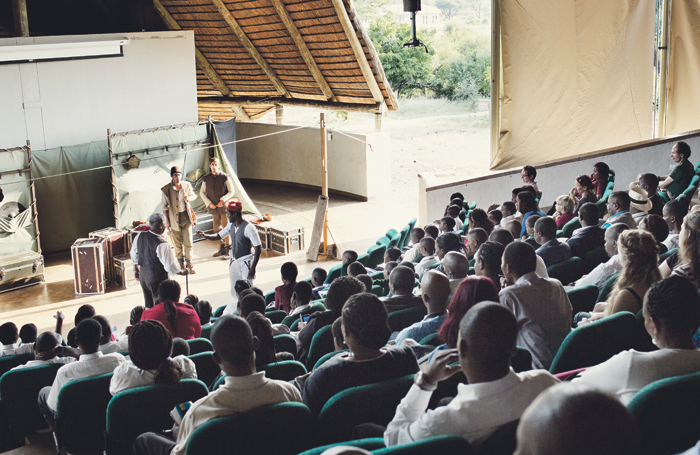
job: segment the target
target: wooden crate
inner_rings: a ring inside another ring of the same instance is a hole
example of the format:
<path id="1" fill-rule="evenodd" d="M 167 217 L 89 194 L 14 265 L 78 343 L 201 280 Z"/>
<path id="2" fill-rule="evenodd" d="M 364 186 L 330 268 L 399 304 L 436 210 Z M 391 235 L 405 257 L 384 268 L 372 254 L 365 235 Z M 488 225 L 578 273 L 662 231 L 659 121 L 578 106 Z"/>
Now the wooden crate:
<path id="1" fill-rule="evenodd" d="M 74 275 L 75 292 L 77 296 L 101 294 L 104 294 L 106 290 L 107 280 L 106 266 L 105 261 L 107 245 L 107 239 L 96 237 L 95 238 L 77 239 L 71 247 L 72 262 L 75 276 Z"/>
<path id="2" fill-rule="evenodd" d="M 279 222 L 272 224 L 268 227 L 270 245 L 270 249 L 278 253 L 285 255 L 294 252 L 304 250 L 304 230 L 303 226 L 290 223 Z"/>
<path id="3" fill-rule="evenodd" d="M 18 253 L 0 257 L 0 293 L 9 291 L 44 282 L 44 263 L 42 255 L 33 251 Z"/>
<path id="4" fill-rule="evenodd" d="M 89 233 L 89 238 L 103 238 L 106 240 L 105 257 L 105 263 L 107 267 L 106 274 L 108 282 L 115 282 L 114 271 L 112 265 L 114 257 L 126 254 L 130 252 L 131 238 L 128 231 L 110 227 Z"/>

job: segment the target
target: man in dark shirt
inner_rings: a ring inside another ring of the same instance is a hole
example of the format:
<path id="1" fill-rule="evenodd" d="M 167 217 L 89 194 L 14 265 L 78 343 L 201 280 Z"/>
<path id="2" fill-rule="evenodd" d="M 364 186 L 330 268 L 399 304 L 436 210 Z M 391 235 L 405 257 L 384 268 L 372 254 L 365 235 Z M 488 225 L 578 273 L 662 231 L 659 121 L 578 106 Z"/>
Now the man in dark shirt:
<path id="1" fill-rule="evenodd" d="M 415 275 L 410 268 L 403 266 L 398 266 L 392 270 L 389 279 L 389 286 L 392 296 L 385 299 L 384 304 L 388 312 L 395 311 L 416 306 L 423 306 L 422 297 L 413 295 L 413 290 L 415 286 Z"/>
<path id="2" fill-rule="evenodd" d="M 678 142 L 673 147 L 671 153 L 671 157 L 674 162 L 678 163 L 670 175 L 662 176 L 659 177 L 659 188 L 664 191 L 673 199 L 682 193 L 689 185 L 695 173 L 694 167 L 689 160 L 691 154 L 691 150 L 687 143 L 683 142 Z"/>
<path id="3" fill-rule="evenodd" d="M 571 255 L 581 258 L 588 252 L 603 246 L 605 242 L 604 237 L 605 232 L 598 227 L 599 213 L 599 208 L 593 203 L 587 203 L 582 205 L 579 211 L 579 220 L 582 227 L 574 231 L 571 238 L 566 241 L 571 250 Z"/>

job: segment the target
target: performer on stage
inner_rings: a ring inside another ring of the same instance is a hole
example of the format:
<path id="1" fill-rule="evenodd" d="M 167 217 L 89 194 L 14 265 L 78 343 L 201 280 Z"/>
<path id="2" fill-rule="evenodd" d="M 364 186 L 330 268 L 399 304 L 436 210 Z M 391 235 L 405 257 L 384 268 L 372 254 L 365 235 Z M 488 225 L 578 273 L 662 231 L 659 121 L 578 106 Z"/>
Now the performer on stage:
<path id="1" fill-rule="evenodd" d="M 175 249 L 175 253 L 181 269 L 187 269 L 190 274 L 196 273 L 191 263 L 192 251 L 192 227 L 194 223 L 193 217 L 194 213 L 188 202 L 195 200 L 196 196 L 191 185 L 187 182 L 182 181 L 182 172 L 178 166 L 173 166 L 170 173 L 172 181 L 162 188 L 162 199 L 163 213 L 166 219 L 166 228 L 170 230 L 171 236 Z"/>
<path id="2" fill-rule="evenodd" d="M 208 213 L 212 214 L 213 218 L 213 230 L 215 234 L 219 232 L 228 225 L 228 220 L 226 210 L 224 203 L 233 197 L 235 193 L 232 184 L 231 179 L 227 174 L 221 173 L 219 169 L 220 165 L 218 158 L 211 156 L 209 165 L 211 173 L 204 176 L 201 187 L 200 196 L 208 208 Z M 225 256 L 230 248 L 230 240 L 228 236 L 220 240 L 220 249 L 212 256 L 217 257 Z"/>
<path id="3" fill-rule="evenodd" d="M 241 280 L 248 280 L 252 283 L 255 276 L 257 266 L 261 253 L 261 242 L 257 230 L 254 226 L 243 219 L 242 214 L 242 204 L 238 201 L 231 201 L 226 204 L 227 213 L 229 224 L 219 232 L 212 234 L 206 234 L 200 230 L 196 232 L 197 235 L 208 240 L 216 241 L 230 235 L 232 249 L 230 267 L 230 275 L 231 295 L 235 298 L 236 294 L 234 288 L 236 281 Z M 251 247 L 255 249 L 251 255 Z"/>
<path id="4" fill-rule="evenodd" d="M 158 288 L 163 281 L 169 279 L 169 275 L 184 273 L 178 265 L 172 250 L 162 235 L 165 231 L 166 218 L 161 213 L 155 213 L 149 218 L 150 230 L 139 233 L 134 240 L 130 254 L 134 267 L 135 278 L 140 282 L 143 291 L 146 308 L 152 308 L 158 297 Z"/>

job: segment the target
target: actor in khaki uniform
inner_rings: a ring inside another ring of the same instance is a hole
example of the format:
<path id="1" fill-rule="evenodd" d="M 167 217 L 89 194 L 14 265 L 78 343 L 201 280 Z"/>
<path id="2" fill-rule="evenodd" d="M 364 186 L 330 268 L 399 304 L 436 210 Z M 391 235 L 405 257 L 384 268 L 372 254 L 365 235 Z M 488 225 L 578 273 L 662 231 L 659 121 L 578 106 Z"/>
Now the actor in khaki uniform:
<path id="1" fill-rule="evenodd" d="M 204 176 L 201 187 L 200 196 L 204 202 L 213 218 L 213 232 L 217 233 L 228 225 L 228 220 L 225 202 L 232 198 L 235 194 L 230 176 L 220 172 L 220 161 L 215 157 L 211 157 L 209 166 L 211 173 Z M 220 240 L 220 249 L 212 256 L 219 257 L 226 255 L 227 251 L 230 247 L 230 240 L 228 236 Z"/>
<path id="2" fill-rule="evenodd" d="M 175 253 L 181 269 L 187 268 L 190 274 L 196 273 L 191 264 L 192 252 L 192 227 L 194 223 L 193 216 L 193 212 L 188 202 L 195 200 L 196 196 L 190 184 L 181 180 L 182 178 L 182 172 L 178 166 L 171 167 L 171 179 L 173 180 L 162 188 L 162 199 L 163 213 L 166 219 L 166 226 L 170 231 L 172 240 L 175 248 Z"/>

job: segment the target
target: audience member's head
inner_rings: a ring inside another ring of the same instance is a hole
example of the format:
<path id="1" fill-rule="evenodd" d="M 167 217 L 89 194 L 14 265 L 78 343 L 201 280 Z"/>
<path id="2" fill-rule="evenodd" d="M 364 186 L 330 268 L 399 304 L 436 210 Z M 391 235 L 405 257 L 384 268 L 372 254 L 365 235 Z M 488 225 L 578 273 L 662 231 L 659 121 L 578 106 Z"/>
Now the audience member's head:
<path id="1" fill-rule="evenodd" d="M 420 242 L 420 246 L 421 254 L 425 257 L 429 257 L 435 255 L 435 249 L 436 241 L 431 237 L 425 236 Z"/>
<path id="2" fill-rule="evenodd" d="M 508 284 L 514 283 L 519 278 L 524 275 L 535 271 L 537 264 L 536 254 L 534 248 L 526 242 L 513 242 L 505 248 L 503 256 L 501 268 Z"/>
<path id="3" fill-rule="evenodd" d="M 575 187 L 577 192 L 582 196 L 586 193 L 590 194 L 595 195 L 595 186 L 591 179 L 588 175 L 579 175 L 575 180 Z"/>
<path id="4" fill-rule="evenodd" d="M 442 233 L 454 231 L 455 225 L 456 227 L 456 223 L 455 219 L 449 216 L 445 216 L 447 217 L 443 217 L 440 221 L 439 229 Z"/>
<path id="5" fill-rule="evenodd" d="M 494 226 L 499 226 L 503 216 L 502 212 L 498 209 L 495 209 L 488 212 L 488 218 Z"/>
<path id="6" fill-rule="evenodd" d="M 292 295 L 290 300 L 290 304 L 293 309 L 304 306 L 309 304 L 313 297 L 313 290 L 312 286 L 309 282 L 305 281 L 299 281 L 294 286 Z"/>
<path id="7" fill-rule="evenodd" d="M 348 265 L 353 262 L 357 261 L 358 257 L 358 253 L 356 251 L 352 250 L 347 250 L 343 253 L 342 258 L 342 264 L 344 265 Z"/>
<path id="8" fill-rule="evenodd" d="M 76 327 L 81 321 L 85 319 L 92 318 L 96 313 L 95 309 L 91 304 L 86 304 L 79 307 L 74 318 L 74 323 Z"/>
<path id="9" fill-rule="evenodd" d="M 235 292 L 238 299 L 240 299 L 240 294 L 243 290 L 250 289 L 251 285 L 250 281 L 246 280 L 237 280 L 234 285 L 234 292 Z"/>
<path id="10" fill-rule="evenodd" d="M 19 331 L 19 337 L 24 345 L 25 344 L 32 343 L 36 341 L 38 330 L 36 325 L 32 323 L 29 323 L 22 326 Z"/>
<path id="11" fill-rule="evenodd" d="M 524 215 L 530 212 L 535 211 L 538 209 L 537 203 L 535 197 L 529 191 L 523 191 L 518 194 L 516 201 L 516 207 L 518 211 Z"/>
<path id="12" fill-rule="evenodd" d="M 525 166 L 524 166 L 521 172 L 521 177 L 523 182 L 527 184 L 535 181 L 537 173 L 536 169 L 532 166 L 531 165 L 527 165 Z"/>
<path id="13" fill-rule="evenodd" d="M 312 271 L 312 284 L 314 287 L 318 287 L 323 285 L 327 277 L 327 273 L 325 269 L 318 267 Z"/>
<path id="14" fill-rule="evenodd" d="M 173 345 L 173 339 L 170 333 L 163 324 L 155 320 L 145 320 L 136 323 L 132 328 L 128 342 L 130 359 L 137 368 L 146 371 L 155 371 L 155 384 L 175 384 L 182 378 L 182 372 L 179 366 L 171 360 Z"/>
<path id="15" fill-rule="evenodd" d="M 469 220 L 469 229 L 482 228 L 489 234 L 493 230 L 494 224 L 489 220 L 488 215 L 482 208 L 476 208 L 472 210 L 468 213 Z"/>
<path id="16" fill-rule="evenodd" d="M 181 293 L 181 286 L 176 280 L 164 280 L 159 286 L 159 298 L 162 303 L 166 318 L 174 331 L 176 326 L 177 310 L 175 303 L 179 301 Z"/>
<path id="17" fill-rule="evenodd" d="M 665 220 L 661 216 L 651 214 L 653 215 L 647 215 L 639 224 L 639 228 L 651 233 L 655 240 L 657 245 L 662 243 L 668 236 L 669 232 L 668 226 Z"/>
<path id="18" fill-rule="evenodd" d="M 685 198 L 682 200 L 678 199 L 672 200 L 665 204 L 663 210 L 663 217 L 668 226 L 669 232 L 674 233 L 679 233 L 683 222 L 683 220 L 688 213 L 688 209 Z"/>
<path id="19" fill-rule="evenodd" d="M 264 315 L 265 311 L 265 298 L 254 293 L 244 296 L 239 302 L 239 306 L 240 308 L 239 313 L 242 318 L 247 318 L 250 313 L 257 311 Z"/>
<path id="20" fill-rule="evenodd" d="M 363 264 L 357 261 L 348 265 L 347 269 L 347 273 L 349 276 L 356 277 L 359 275 L 368 273 L 367 272 L 367 271 Z"/>
<path id="21" fill-rule="evenodd" d="M 437 239 L 436 243 L 435 254 L 438 259 L 442 260 L 447 253 L 451 251 L 461 252 L 463 249 L 463 244 L 460 235 L 453 232 L 449 232 L 442 235 Z"/>
<path id="22" fill-rule="evenodd" d="M 390 274 L 393 269 L 399 265 L 399 263 L 395 261 L 391 261 L 387 263 L 386 263 L 384 267 L 383 272 L 384 279 L 389 279 Z"/>
<path id="23" fill-rule="evenodd" d="M 629 229 L 629 227 L 623 223 L 615 223 L 606 229 L 604 238 L 605 242 L 604 246 L 607 253 L 609 257 L 613 257 L 614 255 L 618 254 L 618 239 L 620 234 L 625 231 Z"/>
<path id="24" fill-rule="evenodd" d="M 562 195 L 556 198 L 556 210 L 562 214 L 573 213 L 575 206 L 575 202 L 573 198 L 569 195 Z M 591 179 L 587 176 L 582 176 L 589 179 Z"/>
<path id="25" fill-rule="evenodd" d="M 199 300 L 195 305 L 195 310 L 202 326 L 209 324 L 212 316 L 213 310 L 211 305 L 208 301 L 204 300 Z"/>
<path id="26" fill-rule="evenodd" d="M 256 355 L 256 366 L 263 366 L 272 363 L 276 361 L 276 353 L 271 323 L 263 314 L 257 311 L 253 311 L 248 315 L 246 319 L 254 336 L 260 341 L 255 351 Z"/>
<path id="27" fill-rule="evenodd" d="M 616 191 L 611 193 L 608 199 L 607 203 L 607 207 L 608 215 L 611 216 L 629 210 L 631 201 L 628 193 L 624 191 Z"/>
<path id="28" fill-rule="evenodd" d="M 173 347 L 171 357 L 176 357 L 181 355 L 186 356 L 190 356 L 190 347 L 185 339 L 176 336 L 173 340 Z"/>
<path id="29" fill-rule="evenodd" d="M 130 325 L 132 326 L 137 323 L 136 322 L 140 321 L 143 313 L 146 309 L 144 306 L 140 305 L 133 308 L 130 313 Z"/>
<path id="30" fill-rule="evenodd" d="M 511 220 L 506 224 L 505 229 L 506 230 L 511 233 L 513 239 L 519 239 L 520 237 L 520 233 L 522 229 L 522 224 L 520 221 L 516 220 Z"/>
<path id="31" fill-rule="evenodd" d="M 634 214 L 642 212 L 645 213 L 652 209 L 653 203 L 649 200 L 648 195 L 646 191 L 642 189 L 637 187 L 629 188 L 628 194 L 630 197 L 630 213 Z"/>
<path id="32" fill-rule="evenodd" d="M 640 453 L 640 447 L 637 427 L 629 410 L 617 399 L 610 395 L 579 384 L 563 383 L 549 388 L 538 396 L 522 415 L 517 431 L 517 449 L 515 453 L 519 455 L 586 455 L 590 454 L 603 455 L 636 454 Z"/>
<path id="33" fill-rule="evenodd" d="M 376 296 L 370 293 L 360 293 L 350 297 L 342 308 L 342 328 L 346 342 L 351 352 L 357 352 L 359 348 L 378 350 L 385 346 L 389 340 L 391 333 L 388 323 L 388 313 L 382 301 Z"/>
<path id="34" fill-rule="evenodd" d="M 462 319 L 469 309 L 478 303 L 486 301 L 498 301 L 499 299 L 497 286 L 489 278 L 476 276 L 469 276 L 461 282 L 455 291 L 448 306 L 448 316 L 439 331 L 439 338 L 441 342 L 446 343 L 449 348 L 457 348 L 457 340 L 459 335 L 460 323 Z"/>
<path id="35" fill-rule="evenodd" d="M 105 316 L 97 315 L 92 318 L 97 321 L 100 325 L 102 329 L 102 339 L 100 344 L 105 344 L 111 341 L 112 334 L 111 331 L 111 327 L 109 322 Z"/>
<path id="36" fill-rule="evenodd" d="M 406 261 L 403 261 L 397 265 L 400 266 L 406 267 L 410 269 L 415 273 L 415 264 L 412 262 Z M 390 274 L 389 275 L 390 277 Z"/>
<path id="37" fill-rule="evenodd" d="M 347 276 L 341 276 L 333 281 L 330 286 L 324 302 L 326 308 L 337 313 L 341 312 L 343 306 L 350 296 L 360 293 L 364 291 L 364 286 L 360 281 L 355 278 Z"/>
<path id="38" fill-rule="evenodd" d="M 468 257 L 472 258 L 480 246 L 482 244 L 488 240 L 489 236 L 486 231 L 482 228 L 474 228 L 470 229 L 466 236 L 466 252 Z"/>
<path id="39" fill-rule="evenodd" d="M 526 226 L 526 232 L 528 236 L 533 236 L 534 234 L 534 230 L 536 222 L 540 219 L 540 215 L 530 215 L 525 222 Z"/>
<path id="40" fill-rule="evenodd" d="M 194 307 L 199 301 L 199 299 L 197 295 L 193 294 L 189 294 L 183 299 L 183 303 L 187 304 L 194 308 Z"/>
<path id="41" fill-rule="evenodd" d="M 415 276 L 414 271 L 406 267 L 400 265 L 392 270 L 389 280 L 389 287 L 392 295 L 406 295 L 411 294 L 415 285 Z"/>
<path id="42" fill-rule="evenodd" d="M 547 242 L 556 238 L 557 225 L 555 220 L 552 218 L 545 216 L 546 217 L 541 217 L 536 221 L 534 229 L 534 237 L 536 242 L 540 245 L 542 245 Z"/>
<path id="43" fill-rule="evenodd" d="M 448 277 L 440 272 L 432 270 L 428 270 L 423 275 L 421 282 L 422 298 L 427 310 L 428 314 L 438 313 L 440 314 L 444 313 L 447 307 L 448 301 L 452 291 Z"/>
<path id="44" fill-rule="evenodd" d="M 693 282 L 686 278 L 677 275 L 673 275 L 665 279 L 658 281 L 650 287 L 645 297 L 643 307 L 643 313 L 646 329 L 655 344 L 661 348 L 672 346 L 692 346 L 692 339 L 700 324 L 700 298 Z"/>
<path id="45" fill-rule="evenodd" d="M 262 297 L 264 297 L 264 293 L 263 292 L 259 287 L 255 286 L 251 286 L 250 290 L 256 294 Z"/>
<path id="46" fill-rule="evenodd" d="M 658 190 L 659 180 L 657 175 L 652 173 L 645 173 L 640 176 L 638 181 L 639 187 L 646 191 L 649 196 L 653 196 Z"/>
<path id="47" fill-rule="evenodd" d="M 513 202 L 516 206 L 517 208 L 517 195 L 522 192 L 524 191 L 524 189 L 520 187 L 517 187 L 512 190 L 511 202 Z"/>
<path id="48" fill-rule="evenodd" d="M 231 315 L 225 315 L 217 319 L 212 328 L 211 337 L 214 351 L 213 356 L 214 360 L 227 375 L 243 376 L 255 372 L 255 350 L 260 342 L 254 337 L 250 327 L 246 320 L 240 317 Z"/>
<path id="49" fill-rule="evenodd" d="M 490 241 L 499 243 L 505 247 L 506 246 L 514 241 L 513 234 L 507 229 L 497 229 L 492 232 L 488 240 Z M 520 231 L 520 224 L 518 221 L 518 235 Z"/>
<path id="50" fill-rule="evenodd" d="M 677 162 L 681 162 L 684 160 L 688 160 L 691 155 L 691 147 L 685 142 L 681 141 L 676 143 L 672 149 L 672 158 Z"/>
<path id="51" fill-rule="evenodd" d="M 483 276 L 491 279 L 497 287 L 500 287 L 500 277 L 502 276 L 501 265 L 503 255 L 505 248 L 502 244 L 497 242 L 487 241 L 480 246 L 475 255 L 474 269 L 477 276 Z"/>
<path id="52" fill-rule="evenodd" d="M 281 278 L 283 282 L 288 283 L 295 283 L 298 275 L 298 268 L 294 262 L 286 262 L 282 264 L 280 271 L 281 273 Z"/>
<path id="53" fill-rule="evenodd" d="M 384 255 L 383 262 L 386 263 L 393 261 L 398 261 L 399 259 L 402 255 L 401 250 L 396 247 L 392 246 L 387 249 Z"/>
<path id="54" fill-rule="evenodd" d="M 337 351 L 348 349 L 342 332 L 342 317 L 338 317 L 333 323 L 331 327 L 331 331 L 333 336 L 334 344 L 334 350 Z"/>
<path id="55" fill-rule="evenodd" d="M 365 273 L 366 274 L 360 274 L 354 277 L 357 279 L 362 283 L 365 289 L 365 292 L 371 292 L 373 284 L 373 281 L 371 277 Z"/>
<path id="56" fill-rule="evenodd" d="M 462 209 L 461 206 L 455 204 L 451 204 L 448 208 L 448 215 L 453 218 L 457 218 Z"/>
<path id="57" fill-rule="evenodd" d="M 500 209 L 501 212 L 503 217 L 506 217 L 514 215 L 516 213 L 516 209 L 515 204 L 513 201 L 506 201 L 501 204 Z"/>
<path id="58" fill-rule="evenodd" d="M 688 269 L 687 274 L 693 281 L 695 285 L 700 287 L 700 212 L 692 212 L 685 217 L 679 237 L 679 243 L 680 259 L 676 268 L 683 267 Z"/>
<path id="59" fill-rule="evenodd" d="M 612 172 L 607 164 L 603 162 L 599 162 L 594 165 L 593 170 L 593 177 L 597 180 L 601 180 L 607 182 L 609 178 L 609 176 Z"/>
<path id="60" fill-rule="evenodd" d="M 43 332 L 37 336 L 33 349 L 35 354 L 47 354 L 54 350 L 60 343 L 59 338 L 55 332 L 46 331 L 48 332 Z M 53 358 L 53 355 L 50 356 Z"/>
<path id="61" fill-rule="evenodd" d="M 437 238 L 440 234 L 440 232 L 437 226 L 430 224 L 431 225 L 427 225 L 423 228 L 426 237 L 430 237 L 434 239 L 438 239 Z"/>
<path id="62" fill-rule="evenodd" d="M 238 294 L 238 302 L 244 298 L 245 296 L 250 295 L 256 294 L 253 290 L 249 288 L 250 289 L 245 289 L 240 292 L 240 294 Z M 238 308 L 240 308 L 240 306 L 238 303 Z"/>
<path id="63" fill-rule="evenodd" d="M 467 277 L 469 269 L 469 262 L 465 255 L 455 252 L 448 252 L 443 259 L 443 268 L 446 274 L 449 279 L 463 279 Z"/>
<path id="64" fill-rule="evenodd" d="M 594 226 L 598 226 L 599 214 L 599 208 L 593 203 L 589 202 L 582 205 L 579 209 L 579 220 L 582 226 L 583 227 Z"/>
<path id="65" fill-rule="evenodd" d="M 413 246 L 414 245 L 420 242 L 420 241 L 426 234 L 424 230 L 420 227 L 416 227 L 411 230 L 410 235 L 410 242 Z"/>
<path id="66" fill-rule="evenodd" d="M 13 322 L 8 322 L 0 325 L 0 342 L 4 345 L 11 345 L 17 342 L 19 335 L 17 326 Z"/>
<path id="67" fill-rule="evenodd" d="M 450 200 L 452 201 L 456 199 L 460 200 L 463 204 L 464 198 L 463 194 L 459 192 L 455 192 L 450 196 Z"/>
<path id="68" fill-rule="evenodd" d="M 85 319 L 80 322 L 76 328 L 76 341 L 81 350 L 81 354 L 92 354 L 98 351 L 99 346 L 103 336 L 102 327 L 99 322 L 91 318 L 89 319 Z"/>

